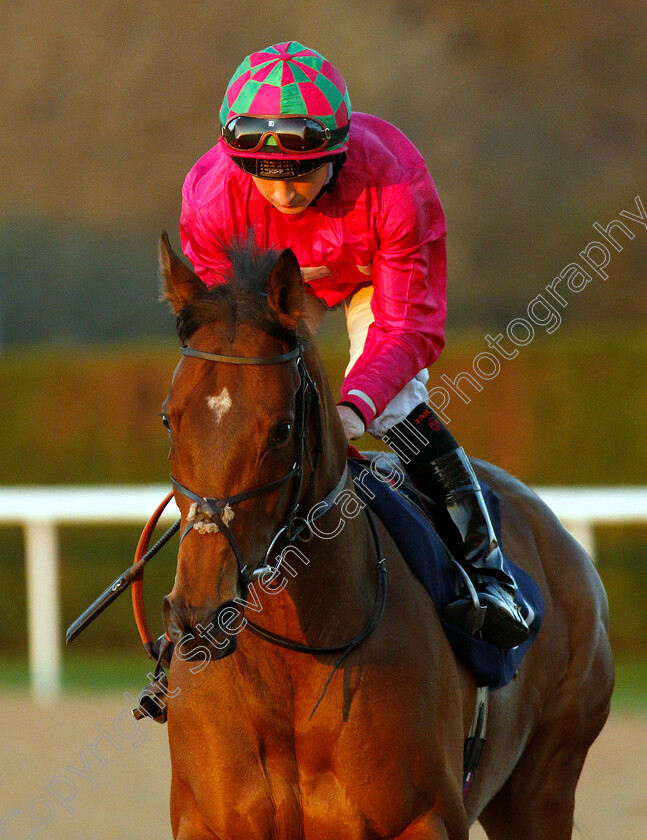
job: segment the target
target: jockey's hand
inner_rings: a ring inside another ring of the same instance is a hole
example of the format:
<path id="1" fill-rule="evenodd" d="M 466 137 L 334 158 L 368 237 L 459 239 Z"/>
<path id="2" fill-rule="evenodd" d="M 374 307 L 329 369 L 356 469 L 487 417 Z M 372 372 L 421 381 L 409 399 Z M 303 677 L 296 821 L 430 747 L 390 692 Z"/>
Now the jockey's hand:
<path id="1" fill-rule="evenodd" d="M 345 435 L 347 440 L 352 440 L 360 438 L 364 434 L 365 430 L 364 424 L 357 414 L 350 408 L 344 405 L 338 405 L 337 408 L 344 430 Z"/>

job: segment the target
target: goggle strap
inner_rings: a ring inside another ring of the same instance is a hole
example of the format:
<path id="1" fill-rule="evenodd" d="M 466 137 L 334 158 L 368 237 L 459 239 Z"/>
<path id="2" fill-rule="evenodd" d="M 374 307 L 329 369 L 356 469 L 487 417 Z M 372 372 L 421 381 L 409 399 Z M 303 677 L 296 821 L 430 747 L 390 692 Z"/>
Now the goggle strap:
<path id="1" fill-rule="evenodd" d="M 232 155 L 231 160 L 239 168 L 252 176 L 272 180 L 287 180 L 296 178 L 309 173 L 320 167 L 325 165 L 336 159 L 340 155 L 303 160 L 282 158 L 282 156 L 275 156 L 276 159 L 266 158 L 248 158 Z"/>

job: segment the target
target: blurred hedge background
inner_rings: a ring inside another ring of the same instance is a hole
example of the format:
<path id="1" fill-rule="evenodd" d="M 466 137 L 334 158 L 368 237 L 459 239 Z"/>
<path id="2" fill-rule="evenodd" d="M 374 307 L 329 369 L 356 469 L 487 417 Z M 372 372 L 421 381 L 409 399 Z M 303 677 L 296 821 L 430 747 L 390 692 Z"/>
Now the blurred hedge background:
<path id="1" fill-rule="evenodd" d="M 227 81 L 244 54 L 278 40 L 298 39 L 324 53 L 345 75 L 355 109 L 376 113 L 400 126 L 422 150 L 441 195 L 449 222 L 449 343 L 432 376 L 470 371 L 475 355 L 488 349 L 483 337 L 500 332 L 595 237 L 594 221 L 604 225 L 625 209 L 635 213 L 634 196 L 647 203 L 646 6 L 629 1 L 436 3 L 420 0 L 332 0 L 328 3 L 240 0 L 236 3 L 101 0 L 94 4 L 70 0 L 0 0 L 3 35 L 0 100 L 0 484 L 127 483 L 167 481 L 166 440 L 157 415 L 177 357 L 172 318 L 157 301 L 156 248 L 160 230 L 167 228 L 176 246 L 181 184 L 187 169 L 217 140 L 219 104 Z M 561 310 L 562 326 L 550 335 L 543 330 L 466 404 L 452 396 L 452 429 L 471 454 L 494 461 L 534 484 L 644 484 L 647 450 L 643 429 L 647 415 L 647 231 L 634 222 L 635 239 L 613 254 L 607 282 L 596 279 Z M 644 651 L 647 623 L 644 613 L 646 528 L 599 529 L 599 564 L 612 604 L 615 649 L 635 656 Z M 64 529 L 62 536 L 64 620 L 69 621 L 128 563 L 136 535 L 129 529 Z M 18 528 L 1 528 L 3 616 L 0 639 L 5 651 L 25 652 L 22 538 Z M 117 604 L 75 645 L 135 649 L 137 644 L 126 604 Z M 333 316 L 321 337 L 332 379 L 338 385 L 344 364 L 343 324 Z M 170 586 L 172 558 L 160 562 L 159 581 L 149 593 L 153 606 Z"/>

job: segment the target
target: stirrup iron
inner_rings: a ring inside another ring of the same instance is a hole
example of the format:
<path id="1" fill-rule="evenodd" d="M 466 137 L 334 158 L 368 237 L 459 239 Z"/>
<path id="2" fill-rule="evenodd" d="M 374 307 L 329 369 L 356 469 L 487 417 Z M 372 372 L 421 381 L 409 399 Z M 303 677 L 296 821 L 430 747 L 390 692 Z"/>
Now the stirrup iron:
<path id="1" fill-rule="evenodd" d="M 465 616 L 466 624 L 466 632 L 473 636 L 482 629 L 487 611 L 487 607 L 481 605 L 475 588 L 472 580 L 464 568 L 454 557 L 450 557 L 451 561 L 460 573 L 471 602 L 471 605 Z"/>

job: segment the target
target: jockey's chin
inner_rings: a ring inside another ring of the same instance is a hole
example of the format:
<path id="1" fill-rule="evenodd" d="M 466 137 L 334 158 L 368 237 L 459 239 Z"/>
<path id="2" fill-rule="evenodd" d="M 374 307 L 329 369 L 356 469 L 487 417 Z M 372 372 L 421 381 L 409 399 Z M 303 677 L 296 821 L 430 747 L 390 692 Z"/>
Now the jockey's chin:
<path id="1" fill-rule="evenodd" d="M 298 214 L 303 212 L 309 204 L 295 204 L 281 205 L 274 202 L 271 202 L 275 208 L 280 212 L 284 214 Z"/>

